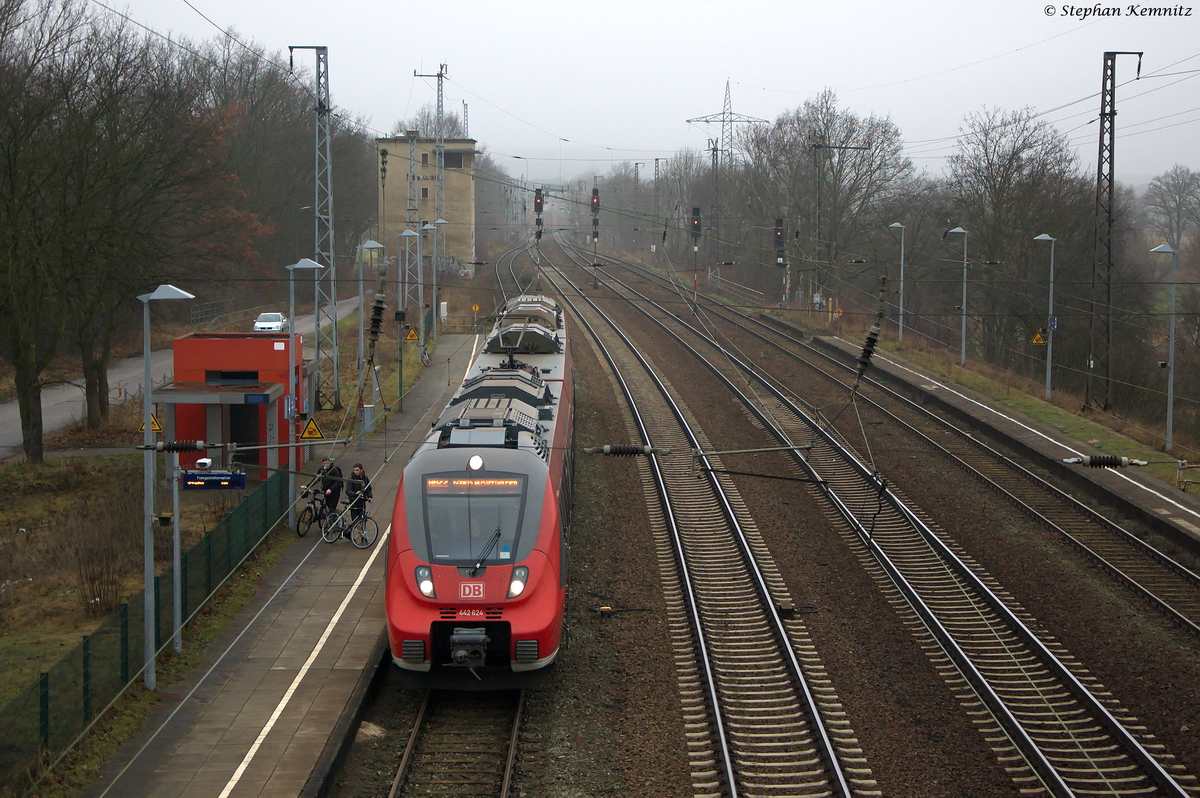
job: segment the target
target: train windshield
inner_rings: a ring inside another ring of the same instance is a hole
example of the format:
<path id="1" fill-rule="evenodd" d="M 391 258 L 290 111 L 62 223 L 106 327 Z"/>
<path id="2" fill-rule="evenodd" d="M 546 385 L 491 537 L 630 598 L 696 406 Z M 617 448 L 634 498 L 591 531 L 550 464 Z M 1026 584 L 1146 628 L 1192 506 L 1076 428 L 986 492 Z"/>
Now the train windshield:
<path id="1" fill-rule="evenodd" d="M 512 562 L 518 545 L 526 495 L 526 475 L 494 473 L 484 476 L 477 473 L 457 472 L 425 475 L 423 487 L 427 542 L 431 560 L 448 564 L 475 564 L 485 554 L 484 564 L 503 564 Z"/>

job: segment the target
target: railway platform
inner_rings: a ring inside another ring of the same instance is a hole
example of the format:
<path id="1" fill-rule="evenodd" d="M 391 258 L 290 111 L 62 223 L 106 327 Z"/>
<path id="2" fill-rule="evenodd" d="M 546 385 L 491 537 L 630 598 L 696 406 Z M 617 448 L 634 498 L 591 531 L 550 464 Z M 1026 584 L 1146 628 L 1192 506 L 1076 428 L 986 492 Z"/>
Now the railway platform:
<path id="1" fill-rule="evenodd" d="M 1080 490 L 1103 502 L 1117 505 L 1122 512 L 1138 517 L 1158 530 L 1193 556 L 1200 556 L 1200 497 L 1180 490 L 1134 468 L 1094 468 L 1064 464 L 1062 459 L 1108 453 L 1002 405 L 990 397 L 949 381 L 937 374 L 877 350 L 872 360 L 871 376 L 902 388 L 909 395 L 918 394 L 925 403 L 966 421 L 985 433 L 1011 441 L 1039 459 L 1046 469 L 1069 480 Z M 858 356 L 862 344 L 831 336 L 817 336 L 812 340 L 815 344 L 851 362 Z"/>
<path id="2" fill-rule="evenodd" d="M 221 638 L 210 647 L 201 665 L 164 693 L 144 727 L 105 768 L 103 777 L 83 794 L 89 798 L 141 796 L 156 798 L 227 797 L 292 798 L 318 795 L 348 730 L 348 721 L 377 668 L 386 660 L 384 593 L 384 535 L 403 466 L 462 380 L 477 342 L 473 335 L 443 335 L 423 376 L 404 398 L 404 412 L 393 416 L 387 429 L 331 454 L 347 474 L 352 463 L 362 462 L 375 487 L 372 511 L 382 531 L 373 547 L 361 551 L 344 540 L 327 545 L 315 531 L 296 542 L 264 577 L 255 597 Z"/>

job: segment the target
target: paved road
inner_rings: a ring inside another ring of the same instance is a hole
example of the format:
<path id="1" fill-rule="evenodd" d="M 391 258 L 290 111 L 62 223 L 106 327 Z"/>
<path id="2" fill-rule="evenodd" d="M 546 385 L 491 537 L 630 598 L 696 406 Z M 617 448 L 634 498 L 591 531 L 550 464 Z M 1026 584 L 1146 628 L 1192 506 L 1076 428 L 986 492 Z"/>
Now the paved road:
<path id="1" fill-rule="evenodd" d="M 61 384 L 45 388 L 42 392 L 43 429 L 46 434 L 60 429 L 85 415 L 85 403 L 82 387 L 68 384 Z M 16 401 L 0 404 L 0 462 L 22 456 L 22 437 L 19 410 Z M 108 374 L 110 390 L 115 392 L 118 388 L 137 394 L 142 386 L 144 369 L 143 358 L 137 357 L 122 360 L 110 368 Z M 151 352 L 151 378 L 157 385 L 172 376 L 172 353 L 170 348 Z M 313 315 L 309 314 L 296 318 L 296 330 L 311 337 L 314 329 Z M 357 310 L 358 301 L 357 297 L 340 301 L 337 306 L 337 315 L 340 319 Z M 248 330 L 253 323 L 248 320 L 246 324 Z"/>

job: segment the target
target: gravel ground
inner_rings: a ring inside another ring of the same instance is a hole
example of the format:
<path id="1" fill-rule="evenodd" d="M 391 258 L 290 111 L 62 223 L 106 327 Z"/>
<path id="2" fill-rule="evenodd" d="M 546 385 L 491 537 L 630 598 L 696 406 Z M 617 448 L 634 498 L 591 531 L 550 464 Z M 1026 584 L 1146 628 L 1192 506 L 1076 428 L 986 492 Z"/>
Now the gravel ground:
<path id="1" fill-rule="evenodd" d="M 940 678 L 914 636 L 866 572 L 855 551 L 806 484 L 738 476 L 737 484 L 775 558 L 829 673 L 876 780 L 885 795 L 944 796 L 1012 796 L 1016 790 L 985 741 Z M 778 444 L 753 424 L 727 391 L 706 373 L 698 372 L 685 354 L 654 325 L 622 312 L 624 330 L 640 341 L 655 341 L 657 363 L 665 364 L 665 375 L 684 395 L 684 399 L 718 449 L 757 448 Z M 725 457 L 726 468 L 763 473 L 787 473 L 777 455 Z"/>

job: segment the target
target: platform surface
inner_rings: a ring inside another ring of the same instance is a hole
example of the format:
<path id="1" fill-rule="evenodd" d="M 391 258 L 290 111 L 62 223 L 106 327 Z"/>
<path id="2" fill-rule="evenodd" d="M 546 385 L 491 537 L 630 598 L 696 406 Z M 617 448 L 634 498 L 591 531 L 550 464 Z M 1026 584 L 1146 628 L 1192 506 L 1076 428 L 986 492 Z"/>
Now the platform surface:
<path id="1" fill-rule="evenodd" d="M 141 731 L 121 749 L 99 782 L 83 794 L 92 798 L 106 796 L 295 798 L 301 792 L 365 669 L 373 665 L 372 655 L 384 625 L 384 537 L 402 468 L 460 383 L 476 346 L 475 335 L 443 335 L 421 380 L 404 399 L 404 412 L 393 416 L 388 430 L 331 453 L 346 474 L 355 462 L 362 462 L 375 487 L 371 511 L 382 528 L 374 547 L 360 551 L 344 540 L 327 545 L 315 531 L 293 545 L 264 577 L 257 594 L 222 637 L 208 648 L 203 663 L 165 693 Z"/>

